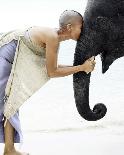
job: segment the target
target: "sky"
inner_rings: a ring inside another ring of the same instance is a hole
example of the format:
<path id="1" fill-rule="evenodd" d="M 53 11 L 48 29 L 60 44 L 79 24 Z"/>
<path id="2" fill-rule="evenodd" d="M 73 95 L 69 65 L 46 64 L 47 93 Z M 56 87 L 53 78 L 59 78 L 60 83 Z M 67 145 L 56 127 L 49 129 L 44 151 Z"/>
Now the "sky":
<path id="1" fill-rule="evenodd" d="M 67 9 L 72 9 L 78 11 L 83 15 L 87 0 L 45 0 L 10 0 L 0 0 L 0 6 L 1 4 L 0 13 L 0 17 L 1 21 L 0 30 L 2 32 L 20 28 L 28 27 L 34 25 L 37 26 L 58 27 L 58 23 L 59 17 L 62 12 Z"/>

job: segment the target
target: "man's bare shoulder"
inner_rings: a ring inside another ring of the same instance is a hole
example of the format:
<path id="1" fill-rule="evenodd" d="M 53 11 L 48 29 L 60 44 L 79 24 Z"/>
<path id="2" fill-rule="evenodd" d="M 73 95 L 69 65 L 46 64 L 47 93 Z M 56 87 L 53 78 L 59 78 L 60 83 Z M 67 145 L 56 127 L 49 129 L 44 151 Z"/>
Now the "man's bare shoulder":
<path id="1" fill-rule="evenodd" d="M 58 47 L 59 45 L 59 39 L 57 31 L 53 28 L 46 27 L 34 26 L 34 28 L 33 26 L 31 30 L 30 33 L 31 31 L 31 36 L 33 40 L 42 46 L 44 46 L 45 43 L 45 47 L 47 45 L 51 46 L 55 46 Z"/>
<path id="2" fill-rule="evenodd" d="M 44 33 L 45 33 L 47 38 L 49 39 L 53 39 L 55 42 L 55 40 L 58 41 L 58 37 L 57 30 L 56 32 L 54 28 L 45 27 L 44 29 Z"/>
<path id="3" fill-rule="evenodd" d="M 36 26 L 34 27 L 36 32 L 38 32 L 36 33 L 40 35 L 38 36 L 43 36 L 47 39 L 51 39 L 58 40 L 58 36 L 57 32 L 54 28 L 46 27 Z"/>

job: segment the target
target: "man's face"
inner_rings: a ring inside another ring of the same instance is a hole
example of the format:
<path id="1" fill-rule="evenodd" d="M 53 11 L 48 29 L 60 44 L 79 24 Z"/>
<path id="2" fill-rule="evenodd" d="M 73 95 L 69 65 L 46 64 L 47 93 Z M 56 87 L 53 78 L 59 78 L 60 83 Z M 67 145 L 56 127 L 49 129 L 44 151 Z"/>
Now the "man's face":
<path id="1" fill-rule="evenodd" d="M 80 36 L 82 25 L 82 23 L 80 22 L 75 22 L 71 27 L 71 35 L 73 40 L 78 40 Z"/>

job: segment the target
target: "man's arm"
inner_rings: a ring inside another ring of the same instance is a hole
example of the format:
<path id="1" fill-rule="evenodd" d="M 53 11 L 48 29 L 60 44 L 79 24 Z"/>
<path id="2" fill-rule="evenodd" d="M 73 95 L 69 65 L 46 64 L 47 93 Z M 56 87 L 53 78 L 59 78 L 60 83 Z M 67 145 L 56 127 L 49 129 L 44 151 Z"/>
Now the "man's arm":
<path id="1" fill-rule="evenodd" d="M 57 68 L 57 59 L 58 55 L 57 50 L 58 52 L 59 43 L 56 37 L 49 36 L 46 40 L 46 64 L 48 76 L 52 78 L 53 77 L 61 77 L 76 73 L 80 71 L 80 69 L 83 69 L 79 67 L 82 65 L 74 66 L 66 67 L 62 67 L 58 66 Z"/>
<path id="2" fill-rule="evenodd" d="M 59 64 L 58 67 L 59 68 L 68 67 L 72 67 L 74 66 L 67 65 L 63 65 Z"/>

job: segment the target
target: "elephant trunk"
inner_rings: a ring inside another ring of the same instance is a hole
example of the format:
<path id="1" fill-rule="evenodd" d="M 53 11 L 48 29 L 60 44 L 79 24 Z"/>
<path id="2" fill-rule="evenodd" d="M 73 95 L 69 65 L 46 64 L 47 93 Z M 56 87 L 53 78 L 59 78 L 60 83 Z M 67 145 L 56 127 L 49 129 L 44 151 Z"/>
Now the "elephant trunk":
<path id="1" fill-rule="evenodd" d="M 90 109 L 89 102 L 89 91 L 90 77 L 91 73 L 87 74 L 84 72 L 80 72 L 75 74 L 74 73 L 73 78 L 74 94 L 76 105 L 78 111 L 81 116 L 85 119 L 89 121 L 95 121 L 100 119 L 104 117 L 107 111 L 107 109 L 105 105 L 101 103 L 96 104 L 93 109 L 93 110 Z"/>

